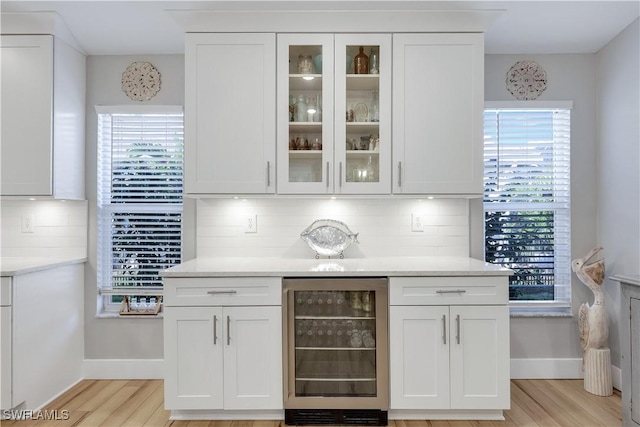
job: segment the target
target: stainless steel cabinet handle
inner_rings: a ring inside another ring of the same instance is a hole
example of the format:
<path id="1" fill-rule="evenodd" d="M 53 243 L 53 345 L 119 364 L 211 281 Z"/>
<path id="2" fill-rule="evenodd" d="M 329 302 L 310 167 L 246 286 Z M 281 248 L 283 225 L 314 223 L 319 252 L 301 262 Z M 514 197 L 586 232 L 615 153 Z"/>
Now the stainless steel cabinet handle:
<path id="1" fill-rule="evenodd" d="M 339 185 L 341 188 L 342 184 L 342 162 L 339 162 Z"/>
<path id="2" fill-rule="evenodd" d="M 213 317 L 213 344 L 216 345 L 217 343 L 217 317 L 215 314 Z"/>
<path id="3" fill-rule="evenodd" d="M 330 184 L 329 179 L 329 170 L 330 170 L 329 166 L 329 162 L 326 162 L 326 185 L 328 189 Z"/>
<path id="4" fill-rule="evenodd" d="M 210 295 L 225 294 L 235 294 L 238 292 L 235 290 L 227 290 L 223 291 L 211 290 L 206 293 Z"/>
<path id="5" fill-rule="evenodd" d="M 447 345 L 446 334 L 446 315 L 443 315 L 442 318 L 443 336 L 442 334 L 443 344 Z"/>
<path id="6" fill-rule="evenodd" d="M 436 290 L 436 293 L 439 294 L 443 294 L 456 293 L 460 294 L 462 293 L 466 293 L 466 290 L 462 289 L 455 289 L 453 290 Z"/>
<path id="7" fill-rule="evenodd" d="M 270 169 L 270 161 L 267 161 L 267 187 L 269 187 L 271 186 Z"/>
<path id="8" fill-rule="evenodd" d="M 398 187 L 401 187 L 402 183 L 402 162 L 399 162 L 398 165 Z"/>
<path id="9" fill-rule="evenodd" d="M 456 329 L 457 327 L 456 336 L 456 340 L 457 344 L 460 344 L 460 315 L 457 315 L 456 318 Z"/>
<path id="10" fill-rule="evenodd" d="M 227 345 L 230 345 L 230 316 L 227 316 Z"/>

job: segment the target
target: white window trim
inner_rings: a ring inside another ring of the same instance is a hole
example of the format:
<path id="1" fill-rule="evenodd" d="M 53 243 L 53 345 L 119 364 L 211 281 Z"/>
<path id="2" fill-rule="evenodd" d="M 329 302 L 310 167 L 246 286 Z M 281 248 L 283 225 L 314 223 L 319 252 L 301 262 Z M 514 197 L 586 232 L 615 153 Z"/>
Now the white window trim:
<path id="1" fill-rule="evenodd" d="M 517 317 L 565 317 L 571 315 L 571 306 L 572 292 L 568 301 L 563 300 L 545 301 L 509 301 L 511 315 Z M 573 101 L 518 101 L 506 100 L 504 101 L 485 101 L 483 111 L 489 109 L 524 109 L 537 110 L 564 109 L 573 110 Z M 483 242 L 485 229 L 483 223 Z M 483 243 L 483 259 L 485 245 Z M 485 211 L 483 201 L 483 216 Z M 568 286 L 570 292 L 571 283 Z M 571 247 L 569 247 L 569 252 L 571 251 Z"/>

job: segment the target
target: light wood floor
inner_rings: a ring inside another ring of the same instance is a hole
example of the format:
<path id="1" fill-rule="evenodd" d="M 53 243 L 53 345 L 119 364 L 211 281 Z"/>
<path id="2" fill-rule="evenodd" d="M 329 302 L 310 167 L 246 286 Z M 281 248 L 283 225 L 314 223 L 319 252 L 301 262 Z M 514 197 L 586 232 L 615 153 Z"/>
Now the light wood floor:
<path id="1" fill-rule="evenodd" d="M 159 427 L 163 426 L 182 427 L 282 427 L 283 421 L 172 421 L 168 419 L 169 413 L 163 409 L 163 385 L 161 380 L 85 380 L 47 406 L 46 410 L 58 410 L 59 417 L 65 409 L 69 414 L 68 420 L 1 421 L 2 427 L 18 426 L 22 427 L 33 426 L 39 427 L 58 426 L 108 426 Z M 599 426 L 612 427 L 621 426 L 621 399 L 618 390 L 610 397 L 600 397 L 584 392 L 582 380 L 511 380 L 511 409 L 505 412 L 506 421 L 389 421 L 389 427 L 530 427 L 541 426 L 580 427 Z"/>

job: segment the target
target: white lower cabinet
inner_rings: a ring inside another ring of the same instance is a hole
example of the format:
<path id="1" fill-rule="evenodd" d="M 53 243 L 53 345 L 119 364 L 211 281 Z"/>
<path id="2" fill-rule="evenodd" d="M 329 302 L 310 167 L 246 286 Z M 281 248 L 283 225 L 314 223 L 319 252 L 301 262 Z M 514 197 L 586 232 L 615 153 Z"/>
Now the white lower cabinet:
<path id="1" fill-rule="evenodd" d="M 390 407 L 394 409 L 501 409 L 509 407 L 509 356 L 508 337 L 508 306 L 391 306 L 390 311 L 390 384 L 391 390 Z"/>
<path id="2" fill-rule="evenodd" d="M 390 356 L 390 418 L 410 418 L 414 415 L 447 418 L 453 415 L 467 417 L 471 414 L 488 418 L 502 417 L 501 411 L 510 407 L 509 309 L 507 292 L 507 276 L 501 278 L 415 277 L 391 278 L 389 324 Z"/>
<path id="3" fill-rule="evenodd" d="M 250 305 L 240 306 L 235 304 L 246 304 L 260 293 L 264 296 L 262 304 L 269 304 L 274 295 L 275 286 L 269 282 L 262 288 L 260 279 L 165 279 L 165 292 L 167 305 L 164 309 L 165 408 L 173 411 L 190 410 L 279 410 L 283 409 L 282 384 L 282 305 Z M 172 306 L 178 301 L 182 303 L 193 303 L 196 294 L 201 295 L 199 306 Z"/>
<path id="4" fill-rule="evenodd" d="M 169 368 L 165 380 L 165 408 L 170 409 L 282 409 L 281 334 L 281 307 L 166 307 L 165 312 L 165 360 Z"/>

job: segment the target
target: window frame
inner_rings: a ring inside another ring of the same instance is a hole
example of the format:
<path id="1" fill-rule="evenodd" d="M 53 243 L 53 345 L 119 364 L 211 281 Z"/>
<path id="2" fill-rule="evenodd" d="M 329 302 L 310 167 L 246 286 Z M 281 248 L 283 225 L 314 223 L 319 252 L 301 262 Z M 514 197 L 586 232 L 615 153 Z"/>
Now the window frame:
<path id="1" fill-rule="evenodd" d="M 182 135 L 182 181 L 184 186 L 184 110 L 183 106 L 163 105 L 147 105 L 103 106 L 95 106 L 98 128 L 96 133 L 97 139 L 96 195 L 97 243 L 98 247 L 96 253 L 96 277 L 98 292 L 98 304 L 97 311 L 99 316 L 117 316 L 120 308 L 120 302 L 113 302 L 113 296 L 145 296 L 149 298 L 163 295 L 163 286 L 142 286 L 138 289 L 129 286 L 114 288 L 111 282 L 105 283 L 105 275 L 113 269 L 110 264 L 112 241 L 101 229 L 102 217 L 113 212 L 121 212 L 118 206 L 129 206 L 133 212 L 179 213 L 181 217 L 180 233 L 180 247 L 181 259 L 184 250 L 183 229 L 184 200 L 182 193 L 180 202 L 159 202 L 147 203 L 143 202 L 123 203 L 103 203 L 103 195 L 100 188 L 103 178 L 100 172 L 104 172 L 100 163 L 103 158 L 103 134 L 100 124 L 100 115 L 136 114 L 174 115 L 178 114 L 183 116 Z M 111 170 L 107 171 L 111 176 Z"/>
<path id="2" fill-rule="evenodd" d="M 570 159 L 569 161 L 568 182 L 569 186 L 568 205 L 565 209 L 568 223 L 566 250 L 567 266 L 565 266 L 569 271 L 566 284 L 554 284 L 554 290 L 561 288 L 562 299 L 557 297 L 557 292 L 554 291 L 554 300 L 509 300 L 510 307 L 516 309 L 516 313 L 533 315 L 541 313 L 549 314 L 554 313 L 561 315 L 569 314 L 571 307 L 571 286 L 572 278 L 570 265 L 571 259 L 571 192 Z M 572 131 L 571 111 L 573 107 L 573 101 L 485 101 L 483 112 L 483 122 L 485 110 L 559 110 L 569 110 L 570 130 L 568 143 L 570 152 Z M 482 227 L 483 239 L 483 259 L 486 259 L 486 227 L 485 223 L 486 213 L 499 210 L 494 207 L 487 209 L 487 204 L 484 200 L 484 189 L 483 191 L 482 207 L 483 217 Z M 487 135 L 483 125 L 483 136 Z M 525 209 L 527 204 L 520 204 Z M 482 176 L 486 178 L 485 171 Z M 550 205 L 550 210 L 554 209 Z"/>

